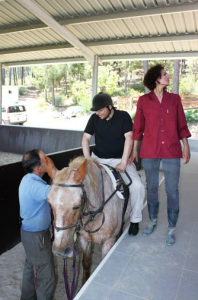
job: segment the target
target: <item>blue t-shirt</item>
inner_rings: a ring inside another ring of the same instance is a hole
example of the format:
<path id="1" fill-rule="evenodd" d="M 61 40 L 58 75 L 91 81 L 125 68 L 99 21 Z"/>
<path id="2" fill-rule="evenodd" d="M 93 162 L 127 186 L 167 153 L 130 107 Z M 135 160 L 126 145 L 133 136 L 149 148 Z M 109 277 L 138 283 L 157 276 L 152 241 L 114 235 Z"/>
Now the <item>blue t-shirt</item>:
<path id="1" fill-rule="evenodd" d="M 51 187 L 51 186 L 46 183 L 42 178 L 37 175 L 32 173 L 28 173 L 28 174 L 24 176 L 20 184 L 19 189 L 20 214 L 20 215 L 23 220 L 22 223 L 22 228 L 27 231 L 33 232 L 45 230 L 45 229 L 49 228 L 51 221 L 51 216 L 49 203 L 47 201 L 48 193 Z"/>

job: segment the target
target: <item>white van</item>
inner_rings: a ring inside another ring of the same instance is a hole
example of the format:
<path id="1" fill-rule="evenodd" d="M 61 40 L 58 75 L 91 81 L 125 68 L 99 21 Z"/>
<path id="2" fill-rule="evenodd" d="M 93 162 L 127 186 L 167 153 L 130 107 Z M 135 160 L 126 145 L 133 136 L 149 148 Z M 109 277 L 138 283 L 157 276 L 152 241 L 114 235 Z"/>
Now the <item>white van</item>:
<path id="1" fill-rule="evenodd" d="M 22 125 L 23 123 L 27 121 L 27 115 L 26 108 L 24 105 L 20 104 L 12 103 L 14 104 L 2 104 L 2 124 L 9 124 L 13 125 L 18 124 Z"/>

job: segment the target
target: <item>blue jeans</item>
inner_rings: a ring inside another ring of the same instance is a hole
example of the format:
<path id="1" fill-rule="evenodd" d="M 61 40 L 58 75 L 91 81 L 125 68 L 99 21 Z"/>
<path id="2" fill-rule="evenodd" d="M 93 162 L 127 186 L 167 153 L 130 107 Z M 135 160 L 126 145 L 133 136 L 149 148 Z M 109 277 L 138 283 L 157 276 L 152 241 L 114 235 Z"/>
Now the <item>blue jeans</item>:
<path id="1" fill-rule="evenodd" d="M 167 207 L 168 209 L 177 210 L 179 209 L 179 191 L 178 189 L 180 173 L 180 159 L 178 158 L 176 159 L 143 159 L 143 165 L 145 170 L 147 185 L 147 200 L 148 204 L 159 204 L 158 199 L 159 177 L 159 170 L 161 160 L 164 173 L 165 179 L 165 188 L 167 195 Z"/>

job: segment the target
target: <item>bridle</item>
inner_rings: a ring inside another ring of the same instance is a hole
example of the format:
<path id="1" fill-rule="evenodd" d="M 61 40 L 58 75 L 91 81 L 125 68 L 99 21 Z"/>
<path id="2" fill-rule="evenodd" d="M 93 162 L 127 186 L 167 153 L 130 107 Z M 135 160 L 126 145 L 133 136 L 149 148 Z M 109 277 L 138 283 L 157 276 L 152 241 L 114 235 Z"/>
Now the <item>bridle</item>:
<path id="1" fill-rule="evenodd" d="M 83 193 L 81 200 L 82 198 L 82 204 L 81 213 L 80 217 L 76 223 L 69 226 L 63 227 L 57 227 L 55 223 L 54 225 L 54 229 L 55 228 L 57 232 L 69 229 L 75 227 L 76 227 L 77 231 L 79 231 L 80 227 L 79 229 L 80 225 L 82 216 L 82 212 L 84 208 L 87 198 L 86 192 L 84 188 L 84 185 L 82 184 L 69 184 L 71 185 L 63 184 L 57 184 L 53 183 L 52 185 L 63 187 L 70 187 L 75 188 L 77 187 L 82 189 Z"/>
<path id="2" fill-rule="evenodd" d="M 54 228 L 55 228 L 57 232 L 69 229 L 75 227 L 75 231 L 78 235 L 80 231 L 81 226 L 87 233 L 94 233 L 100 230 L 100 229 L 103 225 L 105 221 L 105 216 L 103 210 L 105 206 L 109 201 L 116 193 L 118 191 L 119 191 L 120 186 L 118 184 L 117 186 L 113 193 L 111 194 L 107 200 L 105 200 L 104 195 L 104 183 L 102 171 L 101 170 L 102 184 L 102 191 L 103 201 L 101 206 L 95 211 L 89 211 L 85 212 L 85 206 L 87 202 L 87 195 L 83 184 L 62 184 L 55 183 L 51 184 L 53 185 L 62 187 L 81 188 L 83 193 L 81 200 L 82 199 L 81 211 L 80 216 L 77 222 L 74 224 L 64 227 L 59 227 L 54 224 Z M 92 231 L 85 228 L 91 221 L 93 221 L 95 217 L 98 213 L 102 213 L 103 217 L 101 225 L 96 229 Z M 129 186 L 132 182 L 132 181 L 127 172 L 125 172 L 130 182 L 127 186 Z M 88 220 L 83 224 L 82 219 L 83 217 L 87 217 L 89 216 Z"/>

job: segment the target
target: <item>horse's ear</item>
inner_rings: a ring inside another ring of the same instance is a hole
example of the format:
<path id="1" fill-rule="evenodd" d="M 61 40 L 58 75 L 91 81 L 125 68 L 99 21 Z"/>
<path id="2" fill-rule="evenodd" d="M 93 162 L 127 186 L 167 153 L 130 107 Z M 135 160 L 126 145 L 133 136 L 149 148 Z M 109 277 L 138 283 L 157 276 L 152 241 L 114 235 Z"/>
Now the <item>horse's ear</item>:
<path id="1" fill-rule="evenodd" d="M 84 161 L 76 171 L 74 177 L 74 179 L 76 183 L 80 183 L 84 180 L 86 173 L 86 169 L 87 159 L 84 160 Z"/>
<path id="2" fill-rule="evenodd" d="M 46 171 L 51 179 L 53 179 L 56 174 L 58 170 L 56 168 L 53 162 L 50 158 L 46 156 L 45 158 L 46 160 Z"/>

